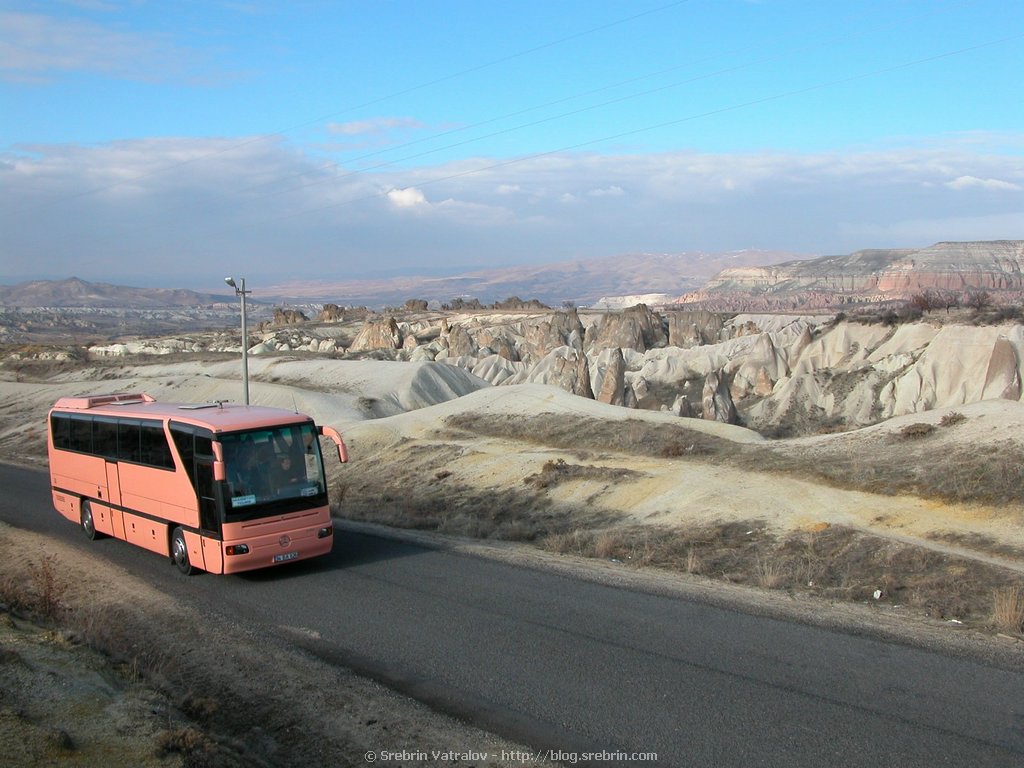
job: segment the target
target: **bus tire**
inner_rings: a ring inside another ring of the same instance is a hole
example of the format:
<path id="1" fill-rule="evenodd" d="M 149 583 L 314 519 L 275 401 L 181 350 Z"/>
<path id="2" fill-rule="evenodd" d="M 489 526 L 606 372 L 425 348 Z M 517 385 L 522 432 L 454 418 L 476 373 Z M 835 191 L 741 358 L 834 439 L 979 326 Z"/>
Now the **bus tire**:
<path id="1" fill-rule="evenodd" d="M 91 507 L 91 503 L 87 500 L 82 500 L 81 504 L 80 519 L 82 529 L 88 539 L 95 540 L 105 535 L 96 530 L 93 513 Z"/>
<path id="2" fill-rule="evenodd" d="M 187 576 L 193 574 L 196 569 L 191 564 L 189 559 L 187 546 L 182 527 L 176 527 L 172 533 L 171 540 L 171 559 L 180 572 Z"/>

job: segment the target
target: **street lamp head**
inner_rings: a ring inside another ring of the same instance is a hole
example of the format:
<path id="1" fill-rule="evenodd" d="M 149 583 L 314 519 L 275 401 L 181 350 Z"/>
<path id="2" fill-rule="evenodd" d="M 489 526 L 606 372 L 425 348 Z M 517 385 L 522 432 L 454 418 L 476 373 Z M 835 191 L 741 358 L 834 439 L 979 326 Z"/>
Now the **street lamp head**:
<path id="1" fill-rule="evenodd" d="M 229 286 L 235 288 L 237 287 L 233 279 L 234 278 L 229 276 L 224 278 L 225 283 Z"/>

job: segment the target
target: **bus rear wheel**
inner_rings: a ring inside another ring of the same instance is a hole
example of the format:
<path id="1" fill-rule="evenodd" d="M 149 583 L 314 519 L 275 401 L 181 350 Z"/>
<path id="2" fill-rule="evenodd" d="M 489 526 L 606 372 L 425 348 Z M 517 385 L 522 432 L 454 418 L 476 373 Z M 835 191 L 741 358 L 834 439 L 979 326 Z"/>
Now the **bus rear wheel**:
<path id="1" fill-rule="evenodd" d="M 191 575 L 195 572 L 195 568 L 190 563 L 187 546 L 182 528 L 178 527 L 173 530 L 171 541 L 171 558 L 175 565 L 181 573 L 187 576 Z"/>
<path id="2" fill-rule="evenodd" d="M 84 499 L 81 503 L 80 521 L 82 529 L 88 539 L 95 540 L 104 536 L 96 528 L 90 502 Z"/>

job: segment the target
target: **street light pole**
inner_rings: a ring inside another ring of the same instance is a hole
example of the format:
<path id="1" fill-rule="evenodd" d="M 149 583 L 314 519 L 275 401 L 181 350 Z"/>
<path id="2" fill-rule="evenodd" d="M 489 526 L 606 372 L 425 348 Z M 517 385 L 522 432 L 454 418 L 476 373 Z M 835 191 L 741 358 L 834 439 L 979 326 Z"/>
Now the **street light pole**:
<path id="1" fill-rule="evenodd" d="M 242 368 L 243 384 L 244 404 L 248 406 L 250 402 L 249 395 L 249 382 L 247 358 L 248 345 L 247 332 L 246 303 L 246 295 L 252 292 L 245 289 L 245 277 L 239 279 L 239 284 L 236 284 L 232 277 L 225 277 L 226 284 L 235 289 L 236 296 L 240 296 L 241 304 L 242 357 Z"/>

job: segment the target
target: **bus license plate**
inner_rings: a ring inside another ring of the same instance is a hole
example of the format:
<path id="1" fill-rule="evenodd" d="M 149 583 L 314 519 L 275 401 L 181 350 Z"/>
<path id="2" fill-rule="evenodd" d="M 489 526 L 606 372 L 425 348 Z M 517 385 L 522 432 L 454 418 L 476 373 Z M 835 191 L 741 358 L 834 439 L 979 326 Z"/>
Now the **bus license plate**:
<path id="1" fill-rule="evenodd" d="M 274 563 L 282 562 L 290 560 L 297 558 L 300 554 L 296 551 L 292 552 L 276 555 L 272 558 Z"/>

